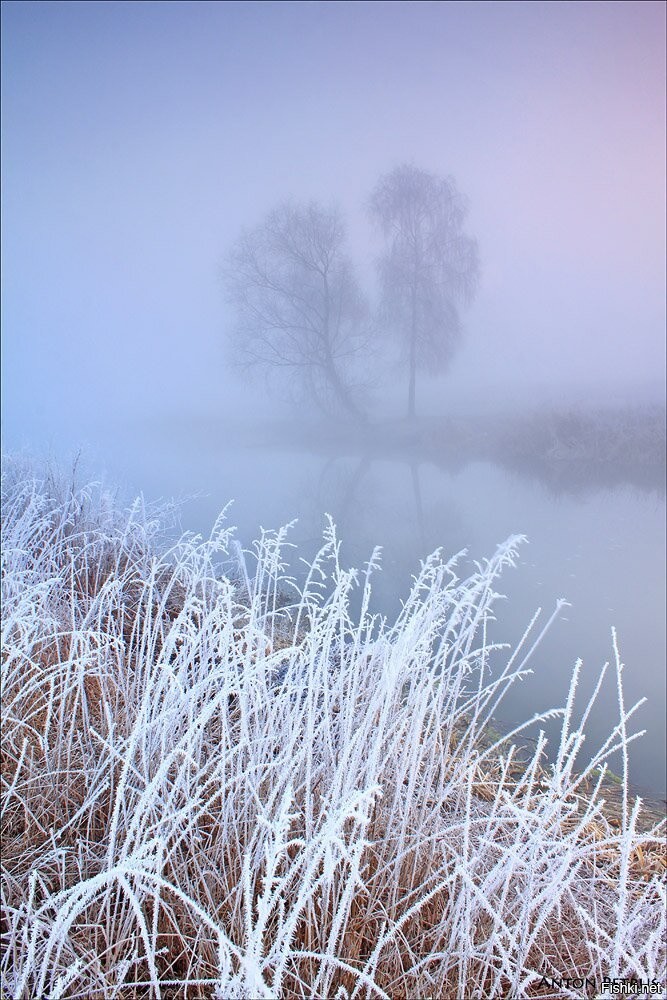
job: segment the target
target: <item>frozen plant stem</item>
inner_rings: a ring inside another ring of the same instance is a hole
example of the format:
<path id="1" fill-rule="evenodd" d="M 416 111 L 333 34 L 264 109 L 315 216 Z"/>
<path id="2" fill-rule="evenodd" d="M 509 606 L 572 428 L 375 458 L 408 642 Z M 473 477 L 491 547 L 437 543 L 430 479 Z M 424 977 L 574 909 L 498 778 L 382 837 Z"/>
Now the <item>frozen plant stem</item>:
<path id="1" fill-rule="evenodd" d="M 563 717 L 560 744 L 547 765 L 543 734 L 529 759 L 518 760 L 514 732 L 491 743 L 485 736 L 502 693 L 527 670 L 532 626 L 514 653 L 491 645 L 486 632 L 500 574 L 515 563 L 522 538 L 512 538 L 468 577 L 458 578 L 461 556 L 444 563 L 439 552 L 425 560 L 397 619 L 391 623 L 371 613 L 376 551 L 362 576 L 341 566 L 335 525 L 328 519 L 322 549 L 299 582 L 287 572 L 288 531 L 266 532 L 249 552 L 234 548 L 231 529 L 219 519 L 209 540 L 185 536 L 165 552 L 158 545 L 159 520 L 139 502 L 124 514 L 100 488 L 35 480 L 33 472 L 9 460 L 3 476 L 2 767 L 2 982 L 8 996 L 119 997 L 144 989 L 154 997 L 171 996 L 174 988 L 230 997 L 369 997 L 531 994 L 542 972 L 559 978 L 622 976 L 665 980 L 662 828 L 640 831 L 641 802 L 628 802 L 628 722 L 637 707 L 625 710 L 620 656 L 613 636 L 620 721 L 601 748 L 582 760 L 583 731 L 604 676 L 577 722 L 577 663 L 564 706 L 536 718 Z M 623 805 L 619 829 L 605 815 L 601 774 L 612 751 L 623 755 Z M 350 596 L 361 585 L 361 612 L 353 615 Z M 235 551 L 238 577 L 228 567 Z"/>

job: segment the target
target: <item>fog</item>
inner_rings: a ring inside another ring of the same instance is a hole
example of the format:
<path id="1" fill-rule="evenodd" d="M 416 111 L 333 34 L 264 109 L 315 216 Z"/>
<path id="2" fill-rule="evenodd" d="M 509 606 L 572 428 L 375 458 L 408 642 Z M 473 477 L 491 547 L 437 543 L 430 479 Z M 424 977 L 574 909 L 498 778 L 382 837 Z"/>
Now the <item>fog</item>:
<path id="1" fill-rule="evenodd" d="M 313 548 L 326 510 L 339 520 L 350 560 L 364 561 L 376 543 L 386 546 L 389 572 L 379 591 L 386 610 L 396 606 L 419 559 L 432 547 L 467 548 L 479 559 L 512 531 L 527 532 L 534 547 L 508 629 L 514 638 L 536 605 L 565 595 L 578 607 L 570 633 L 561 627 L 558 650 L 566 675 L 578 654 L 599 665 L 609 656 L 609 626 L 616 623 L 625 657 L 639 669 L 632 693 L 652 696 L 653 741 L 642 758 L 637 780 L 664 792 L 664 688 L 665 8 L 661 2 L 245 3 L 21 3 L 2 4 L 3 253 L 2 380 L 3 447 L 67 461 L 82 447 L 91 471 L 150 498 L 197 495 L 180 513 L 182 526 L 205 532 L 229 498 L 242 540 L 298 516 L 297 541 Z M 296 409 L 286 398 L 295 385 L 292 371 L 274 388 L 236 368 L 232 336 L 239 318 L 222 275 L 242 233 L 256 231 L 275 208 L 287 203 L 337 210 L 346 229 L 345 249 L 367 304 L 374 352 L 356 361 L 374 383 L 364 398 L 365 429 L 325 412 L 301 392 Z M 479 279 L 469 302 L 460 302 L 460 343 L 444 366 L 417 370 L 417 424 L 404 422 L 408 388 L 406 360 L 389 334 L 376 263 L 387 245 L 367 208 L 380 179 L 405 164 L 436 178 L 452 177 L 468 205 L 463 230 L 477 244 Z"/>
<path id="2" fill-rule="evenodd" d="M 465 317 L 465 343 L 446 379 L 447 395 L 458 402 L 571 390 L 600 397 L 660 387 L 664 370 L 664 7 L 659 3 L 501 4 L 23 3 L 3 4 L 4 344 L 4 412 L 6 440 L 83 436 L 98 420 L 133 420 L 159 411 L 179 416 L 203 409 L 246 410 L 251 399 L 225 363 L 224 341 L 229 319 L 218 275 L 222 258 L 243 227 L 255 225 L 276 203 L 288 197 L 338 202 L 347 220 L 354 258 L 370 280 L 376 245 L 363 208 L 379 175 L 404 161 L 456 179 L 471 203 L 468 228 L 479 239 L 482 269 L 479 295 Z"/>

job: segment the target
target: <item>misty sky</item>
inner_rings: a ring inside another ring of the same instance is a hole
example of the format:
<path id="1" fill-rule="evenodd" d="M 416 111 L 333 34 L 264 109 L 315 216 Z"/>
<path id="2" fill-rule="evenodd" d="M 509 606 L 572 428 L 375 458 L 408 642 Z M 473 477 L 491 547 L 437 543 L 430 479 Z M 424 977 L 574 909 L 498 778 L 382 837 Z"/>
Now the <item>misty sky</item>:
<path id="1" fill-rule="evenodd" d="M 620 394 L 664 380 L 665 292 L 665 10 L 663 2 L 578 3 L 50 3 L 4 2 L 3 7 L 3 403 L 5 444 L 38 441 L 58 428 L 75 444 L 78 428 L 129 419 L 146 412 L 179 414 L 219 408 L 243 413 L 251 398 L 226 366 L 223 342 L 230 320 L 219 278 L 221 259 L 243 226 L 251 226 L 283 198 L 336 200 L 347 216 L 352 250 L 370 284 L 376 244 L 363 210 L 378 176 L 405 160 L 439 175 L 452 174 L 471 202 L 468 230 L 479 239 L 483 276 L 478 299 L 464 317 L 466 343 L 445 381 L 447 400 L 479 398 L 490 392 L 540 394 L 544 385 L 574 384 L 593 395 Z"/>

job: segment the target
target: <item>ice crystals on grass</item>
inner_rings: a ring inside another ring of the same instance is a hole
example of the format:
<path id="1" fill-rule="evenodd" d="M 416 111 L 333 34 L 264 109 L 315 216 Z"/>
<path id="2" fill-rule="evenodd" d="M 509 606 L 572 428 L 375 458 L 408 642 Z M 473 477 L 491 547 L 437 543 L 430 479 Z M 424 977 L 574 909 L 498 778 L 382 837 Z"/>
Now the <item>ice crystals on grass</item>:
<path id="1" fill-rule="evenodd" d="M 289 528 L 263 533 L 255 545 L 242 550 L 221 519 L 207 541 L 189 534 L 163 550 L 156 513 L 140 501 L 124 514 L 98 487 L 80 491 L 54 481 L 35 481 L 25 470 L 3 478 L 3 942 L 1 975 L 16 997 L 69 994 L 110 999 L 134 988 L 158 996 L 182 989 L 230 998 L 297 996 L 355 997 L 528 995 L 540 968 L 560 969 L 561 975 L 665 977 L 665 892 L 660 877 L 660 826 L 645 822 L 642 804 L 630 802 L 626 775 L 635 706 L 625 708 L 618 643 L 612 638 L 620 720 L 598 749 L 584 742 L 585 727 L 607 673 L 603 670 L 582 712 L 577 705 L 583 664 L 576 664 L 563 708 L 551 708 L 505 734 L 495 731 L 494 718 L 506 690 L 530 673 L 530 657 L 563 603 L 544 621 L 538 612 L 513 651 L 489 638 L 489 624 L 500 608 L 498 575 L 516 562 L 521 536 L 511 538 L 466 575 L 463 553 L 446 562 L 439 551 L 423 561 L 393 622 L 373 611 L 372 576 L 381 569 L 376 549 L 361 573 L 343 566 L 334 520 L 326 519 L 321 550 L 298 577 L 290 570 Z M 623 797 L 617 826 L 608 817 L 602 778 L 615 753 L 623 760 Z M 521 747 L 525 728 L 561 717 L 561 737 L 550 760 L 543 731 L 531 747 Z"/>

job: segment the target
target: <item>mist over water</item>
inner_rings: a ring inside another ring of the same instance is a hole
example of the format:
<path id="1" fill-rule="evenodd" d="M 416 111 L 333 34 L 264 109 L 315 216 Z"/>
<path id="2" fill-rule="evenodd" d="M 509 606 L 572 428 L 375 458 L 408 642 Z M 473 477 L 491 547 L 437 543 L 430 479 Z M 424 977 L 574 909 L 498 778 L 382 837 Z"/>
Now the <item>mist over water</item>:
<path id="1" fill-rule="evenodd" d="M 562 701 L 575 658 L 584 658 L 583 693 L 611 654 L 610 626 L 615 625 L 626 667 L 627 702 L 649 697 L 636 722 L 649 733 L 634 747 L 634 783 L 665 793 L 664 178 L 664 5 L 656 3 L 410 3 L 3 4 L 3 447 L 67 462 L 82 447 L 85 469 L 129 497 L 140 490 L 149 499 L 195 496 L 181 506 L 180 526 L 206 534 L 227 501 L 242 544 L 291 520 L 295 559 L 316 552 L 327 511 L 338 525 L 344 562 L 361 567 L 378 544 L 384 551 L 374 590 L 378 611 L 395 614 L 421 559 L 437 547 L 449 555 L 467 548 L 462 574 L 513 532 L 529 536 L 518 567 L 501 580 L 498 637 L 516 643 L 538 605 L 547 618 L 559 596 L 570 601 L 535 656 L 535 676 L 513 692 L 504 709 L 509 723 Z M 286 204 L 323 206 L 325 222 L 339 212 L 350 271 L 337 270 L 341 309 L 354 278 L 368 310 L 355 335 L 372 331 L 372 351 L 357 353 L 348 371 L 368 420 L 362 427 L 337 410 L 323 414 L 292 368 L 283 379 L 236 366 L 238 315 L 222 276 L 243 231 L 266 236 L 266 219 Z M 445 330 L 457 349 L 417 367 L 415 419 L 407 423 L 409 353 L 386 309 L 389 243 L 367 212 L 373 190 L 401 164 L 455 183 L 468 208 L 459 231 L 478 248 L 479 280 L 474 296 L 451 296 L 424 335 Z M 616 718 L 612 684 L 591 727 L 591 741 Z"/>
<path id="2" fill-rule="evenodd" d="M 270 447 L 256 444 L 233 445 L 233 435 L 206 434 L 196 423 L 177 432 L 154 428 L 134 451 L 136 438 L 109 438 L 104 447 L 108 483 L 120 483 L 127 499 L 142 489 L 147 499 L 182 498 L 174 533 L 187 528 L 207 537 L 219 512 L 232 499 L 227 521 L 237 527 L 236 537 L 248 551 L 261 529 L 274 530 L 297 518 L 287 537 L 296 548 L 286 550 L 287 574 L 302 584 L 305 571 L 302 559 L 312 559 L 322 544 L 326 513 L 331 515 L 338 529 L 343 565 L 362 570 L 376 546 L 381 546 L 381 569 L 373 575 L 373 610 L 393 618 L 398 613 L 422 559 L 439 547 L 448 558 L 466 549 L 458 564 L 458 577 L 465 578 L 511 534 L 525 533 L 528 542 L 520 547 L 518 566 L 504 573 L 496 589 L 508 598 L 497 603 L 493 638 L 514 647 L 538 608 L 542 609 L 535 635 L 551 614 L 559 597 L 568 601 L 529 662 L 534 674 L 509 692 L 498 713 L 498 722 L 508 728 L 539 711 L 561 706 L 576 659 L 584 660 L 579 692 L 582 710 L 605 662 L 612 659 L 611 627 L 615 626 L 623 659 L 626 706 L 647 698 L 635 719 L 636 728 L 648 731 L 633 747 L 631 778 L 645 794 L 666 795 L 665 756 L 665 496 L 659 473 L 652 484 L 600 481 L 590 469 L 580 469 L 572 482 L 545 479 L 538 463 L 526 470 L 506 468 L 498 461 L 468 459 L 446 466 L 411 459 L 409 452 L 393 456 L 362 449 L 304 449 L 288 442 Z M 589 724 L 583 756 L 596 750 L 618 718 L 617 691 L 610 674 Z M 555 745 L 560 724 L 556 721 L 548 732 Z M 507 654 L 498 653 L 497 664 L 505 663 Z"/>

